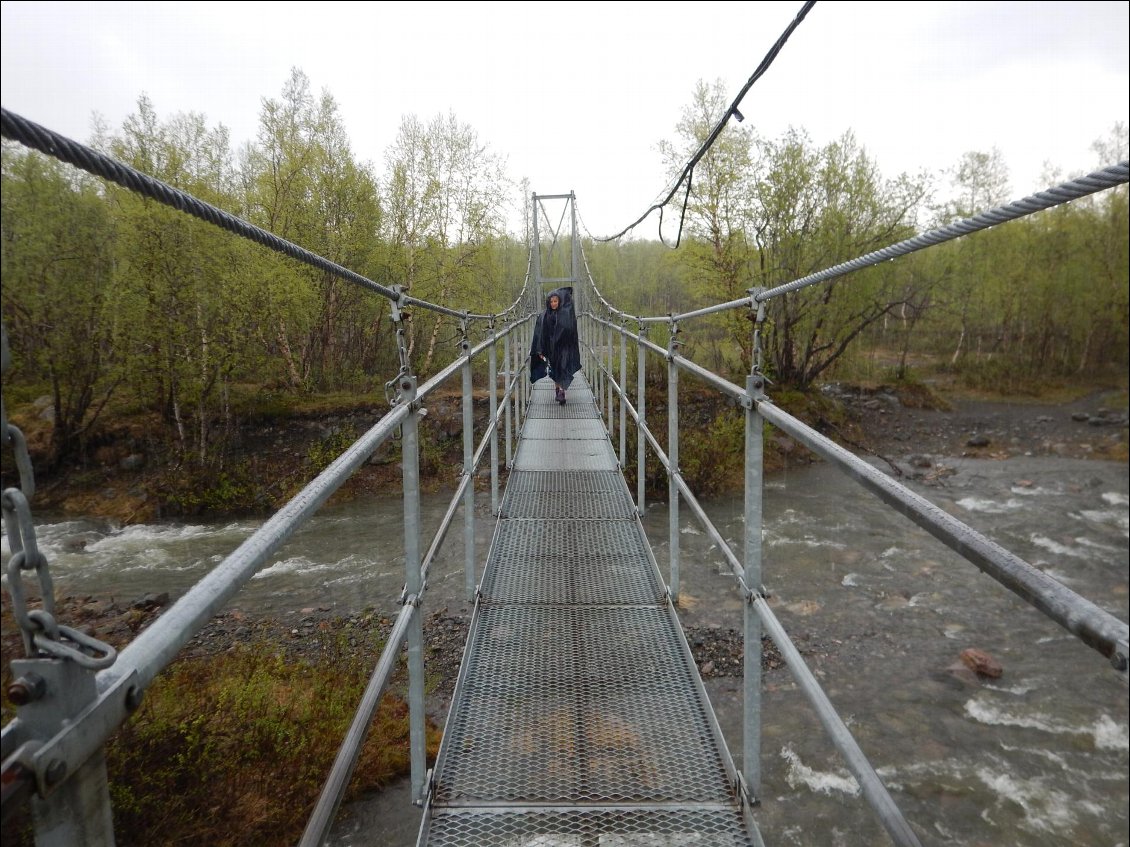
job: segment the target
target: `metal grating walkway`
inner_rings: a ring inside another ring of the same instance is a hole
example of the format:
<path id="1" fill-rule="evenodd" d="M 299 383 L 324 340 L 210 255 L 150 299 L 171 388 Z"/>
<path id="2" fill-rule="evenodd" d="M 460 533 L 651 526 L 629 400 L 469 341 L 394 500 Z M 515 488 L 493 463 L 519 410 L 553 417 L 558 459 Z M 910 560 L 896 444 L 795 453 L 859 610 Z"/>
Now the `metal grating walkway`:
<path id="1" fill-rule="evenodd" d="M 420 835 L 419 845 L 535 847 L 714 845 L 753 845 L 752 826 L 740 809 L 734 768 L 674 611 L 666 601 L 662 580 L 588 386 L 577 380 L 564 407 L 554 402 L 552 385 L 547 379 L 535 386 L 482 579 L 480 593 Z"/>

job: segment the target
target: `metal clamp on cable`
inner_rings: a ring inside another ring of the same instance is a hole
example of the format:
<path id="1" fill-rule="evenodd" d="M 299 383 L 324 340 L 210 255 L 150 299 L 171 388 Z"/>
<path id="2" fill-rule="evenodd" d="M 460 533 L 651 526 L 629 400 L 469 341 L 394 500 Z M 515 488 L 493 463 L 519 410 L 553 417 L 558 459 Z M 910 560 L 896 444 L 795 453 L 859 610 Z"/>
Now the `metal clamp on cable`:
<path id="1" fill-rule="evenodd" d="M 463 357 L 470 357 L 471 346 L 469 336 L 468 324 L 469 318 L 465 312 L 463 316 L 460 320 L 460 330 L 461 336 L 460 343 L 460 347 Z"/>
<path id="2" fill-rule="evenodd" d="M 667 355 L 667 359 L 670 363 L 677 355 L 676 348 L 684 345 L 678 338 L 680 331 L 677 320 L 669 320 L 669 334 Z"/>
<path id="3" fill-rule="evenodd" d="M 766 317 L 766 304 L 756 298 L 766 289 L 760 288 L 752 288 L 747 290 L 750 295 L 750 312 L 748 318 L 753 326 L 751 344 L 751 369 L 749 385 L 749 391 L 741 404 L 748 409 L 752 409 L 758 401 L 765 399 L 764 388 L 766 383 L 771 383 L 764 373 L 762 333 Z"/>
<path id="4" fill-rule="evenodd" d="M 403 401 L 403 379 L 411 374 L 410 362 L 405 337 L 405 322 L 410 319 L 410 315 L 404 308 L 406 298 L 402 286 L 392 286 L 397 298 L 390 301 L 390 319 L 395 326 L 396 342 L 400 368 L 396 376 L 392 379 L 385 383 L 385 397 L 391 407 L 397 405 Z"/>
<path id="5" fill-rule="evenodd" d="M 756 589 L 751 589 L 742 582 L 741 593 L 742 597 L 745 603 L 749 605 L 754 604 L 756 600 L 767 600 L 771 596 L 769 591 L 763 585 Z"/>

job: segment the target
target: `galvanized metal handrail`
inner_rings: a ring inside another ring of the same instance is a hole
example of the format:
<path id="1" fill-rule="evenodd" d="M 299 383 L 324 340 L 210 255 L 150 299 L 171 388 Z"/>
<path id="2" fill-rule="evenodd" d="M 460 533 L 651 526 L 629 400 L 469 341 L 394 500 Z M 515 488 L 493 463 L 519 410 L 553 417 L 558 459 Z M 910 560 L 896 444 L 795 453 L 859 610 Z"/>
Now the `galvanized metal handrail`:
<path id="1" fill-rule="evenodd" d="M 461 500 L 484 457 L 492 437 L 496 434 L 499 419 L 506 411 L 504 404 L 489 422 L 476 450 L 469 470 L 465 470 L 461 475 L 459 484 L 453 493 L 444 516 L 433 538 L 432 544 L 422 563 L 421 572 L 426 581 L 427 573 L 445 538 L 453 518 L 457 511 Z M 503 396 L 503 401 L 512 398 L 520 386 L 527 369 L 524 365 L 520 370 L 516 371 L 512 380 L 508 383 Z"/>
<path id="2" fill-rule="evenodd" d="M 855 777 L 866 800 L 896 844 L 911 847 L 920 843 L 873 767 L 830 701 L 781 623 L 764 599 L 766 591 L 760 584 L 751 589 L 746 580 L 746 571 L 693 493 L 689 485 L 650 431 L 641 427 L 641 434 L 645 435 L 668 475 L 673 490 L 686 501 L 695 517 L 730 566 L 747 606 L 752 609 L 776 645 L 804 695 L 809 701 L 832 742 Z M 746 785 L 756 794 L 759 789 L 760 769 L 756 762 L 743 760 Z M 673 548 L 678 546 L 678 520 L 675 512 L 670 529 Z M 699 367 L 687 368 L 689 362 L 681 357 L 674 357 L 673 364 L 695 373 Z M 659 351 L 667 358 L 667 351 L 636 336 L 642 347 Z M 622 392 L 620 397 L 639 426 L 640 419 Z M 609 323 L 589 314 L 588 318 L 598 325 Z M 590 347 L 589 352 L 600 369 L 599 358 Z M 752 652 L 752 645 L 746 643 L 744 652 L 748 655 Z M 759 668 L 760 645 L 758 641 L 756 653 Z M 612 374 L 605 374 L 606 378 L 615 383 Z M 746 726 L 747 735 L 755 728 Z M 677 584 L 673 592 L 677 601 Z"/>
<path id="3" fill-rule="evenodd" d="M 767 399 L 750 398 L 744 389 L 708 371 L 685 357 L 676 354 L 671 358 L 677 367 L 703 380 L 748 408 L 755 408 L 772 424 L 835 464 L 875 494 L 1009 589 L 1113 662 L 1116 669 L 1126 671 L 1128 625 L 992 541 L 795 418 L 782 411 Z M 667 358 L 667 350 L 629 333 L 644 347 Z M 610 322 L 588 315 L 595 323 L 611 326 Z"/>
<path id="4" fill-rule="evenodd" d="M 643 441 L 648 443 L 667 472 L 671 492 L 669 522 L 671 569 L 669 592 L 677 601 L 679 572 L 678 501 L 685 501 L 730 568 L 748 607 L 745 637 L 759 640 L 758 629 L 750 624 L 754 616 L 772 638 L 833 743 L 856 778 L 867 802 L 896 844 L 917 845 L 919 841 L 768 604 L 760 574 L 760 537 L 760 500 L 756 494 L 756 528 L 747 514 L 747 555 L 744 567 L 696 498 L 678 467 L 677 373 L 684 370 L 737 402 L 747 410 L 747 512 L 751 495 L 750 486 L 760 489 L 761 420 L 768 421 L 838 466 L 883 500 L 1110 660 L 1117 671 L 1127 672 L 1128 625 L 1064 586 L 773 405 L 762 392 L 763 379 L 753 374 L 743 389 L 677 353 L 678 321 L 669 318 L 669 344 L 665 349 L 642 336 L 643 320 L 638 335 L 590 311 L 583 315 L 594 329 L 585 334 L 585 353 L 598 385 L 608 385 L 609 422 L 613 395 L 636 423 L 639 444 L 638 475 L 644 475 Z M 666 452 L 629 400 L 623 376 L 618 381 L 611 367 L 611 340 L 601 330 L 615 331 L 636 342 L 639 352 L 637 401 L 643 404 L 645 355 L 648 351 L 667 360 L 669 369 L 668 440 Z M 745 784 L 756 795 L 760 786 L 759 663 L 750 657 L 754 642 L 746 642 Z M 751 444 L 757 445 L 757 467 L 750 459 Z M 640 513 L 643 509 L 643 484 L 638 493 Z"/>
<path id="5" fill-rule="evenodd" d="M 355 768 L 370 725 L 385 693 L 402 647 L 407 637 L 411 619 L 419 613 L 419 605 L 413 603 L 404 605 L 396 619 L 351 724 L 299 843 L 300 847 L 317 847 L 323 843 L 330 830 Z"/>
<path id="6" fill-rule="evenodd" d="M 540 258 L 532 249 L 522 290 L 513 304 L 500 314 L 478 314 L 412 297 L 396 286 L 384 286 L 94 151 L 1 109 L 2 135 L 391 299 L 396 317 L 408 305 L 460 320 L 464 335 L 462 354 L 419 387 L 402 357 L 398 404 L 120 653 L 113 665 L 97 672 L 74 665 L 75 685 L 89 684 L 91 696 L 77 715 L 61 715 L 55 735 L 41 739 L 18 717 L 2 731 L 6 775 L 15 775 L 17 789 L 34 783 L 40 796 L 47 799 L 68 781 L 84 780 L 106 741 L 138 706 L 146 688 L 196 634 L 270 558 L 398 429 L 404 433 L 405 585 L 399 614 L 302 840 L 303 845 L 322 843 L 339 806 L 374 710 L 386 689 L 399 652 L 407 643 L 413 799 L 424 800 L 422 621 L 418 605 L 427 588 L 426 577 L 462 500 L 468 593 L 474 592 L 474 478 L 489 449 L 491 456 L 492 510 L 497 511 L 499 421 L 505 418 L 508 449 L 511 413 L 520 418 L 522 404 L 514 401 L 524 379 L 530 320 L 537 307 L 530 279 L 540 280 Z M 583 263 L 589 295 L 608 317 L 587 311 L 585 347 L 597 404 L 603 406 L 611 436 L 615 399 L 620 401 L 620 462 L 624 462 L 625 420 L 629 414 L 637 425 L 640 482 L 637 507 L 643 512 L 644 451 L 649 443 L 668 473 L 671 532 L 669 593 L 678 598 L 678 507 L 684 500 L 728 563 L 746 602 L 746 638 L 753 639 L 752 621 L 765 626 L 889 835 L 900 845 L 917 845 L 916 837 L 763 597 L 759 548 L 752 553 L 751 532 L 760 527 L 760 501 L 748 506 L 760 469 L 752 473 L 750 437 L 765 419 L 841 468 L 859 483 L 1102 654 L 1123 674 L 1127 670 L 1128 626 L 774 406 L 761 392 L 760 381 L 751 377 L 743 389 L 678 354 L 679 321 L 763 303 L 771 298 L 1127 182 L 1130 168 L 1124 163 L 769 290 L 752 291 L 748 297 L 675 315 L 638 317 L 617 310 L 600 294 L 574 232 L 573 281 Z M 678 372 L 691 374 L 742 405 L 747 413 L 747 510 L 756 509 L 757 522 L 747 521 L 746 563 L 739 561 L 692 492 L 679 467 Z M 463 378 L 464 464 L 461 481 L 425 556 L 420 555 L 418 424 L 423 400 L 458 372 Z M 647 351 L 663 357 L 668 364 L 668 442 L 665 450 L 645 423 L 643 370 Z M 474 445 L 472 362 L 485 352 L 489 358 L 491 412 L 481 440 Z M 635 339 L 639 354 L 637 412 L 627 393 L 626 342 Z M 747 715 L 746 786 L 756 797 L 761 779 Z M 666 349 L 644 338 L 645 325 L 661 323 L 670 328 Z M 499 407 L 496 363 L 498 343 L 504 343 L 507 380 Z M 486 322 L 490 337 L 471 346 L 467 330 L 471 321 Z M 751 650 L 746 650 L 746 702 L 754 702 Z M 613 371 L 613 336 L 620 334 L 620 379 Z M 495 331 L 495 320 L 516 316 L 502 332 Z M 624 324 L 636 320 L 640 332 L 632 334 Z"/>
<path id="7" fill-rule="evenodd" d="M 419 799 L 424 792 L 424 738 L 422 632 L 418 604 L 425 589 L 426 568 L 442 542 L 451 518 L 446 518 L 425 559 L 419 557 L 419 493 L 417 417 L 421 402 L 460 369 L 465 373 L 465 422 L 471 408 L 470 363 L 485 350 L 489 355 L 491 376 L 495 376 L 497 344 L 506 345 L 508 382 L 499 409 L 497 378 L 491 386 L 491 418 L 478 451 L 464 473 L 464 482 L 471 481 L 488 448 L 497 457 L 498 420 L 506 415 L 508 446 L 511 411 L 520 417 L 518 403 L 511 404 L 525 369 L 516 366 L 521 343 L 513 345 L 514 361 L 510 357 L 510 337 L 527 328 L 530 309 L 500 332 L 494 326 L 500 315 L 461 311 L 410 296 L 398 286 L 383 286 L 104 155 L 2 109 L 2 135 L 365 288 L 393 301 L 393 319 L 400 323 L 405 306 L 421 307 L 460 320 L 465 329 L 472 320 L 486 321 L 491 335 L 477 346 L 464 345 L 464 353 L 417 389 L 402 347 L 401 374 L 388 385 L 398 387 L 396 406 L 124 649 L 112 666 L 93 674 L 98 665 L 82 662 L 65 665 L 51 685 L 90 686 L 87 699 L 70 698 L 82 711 L 76 716 L 57 706 L 49 724 L 38 720 L 35 730 L 18 716 L 2 730 L 5 782 L 3 816 L 33 788 L 45 800 L 66 784 L 93 785 L 88 792 L 73 795 L 83 801 L 71 804 L 49 800 L 53 844 L 79 839 L 112 837 L 104 773 L 90 767 L 108 738 L 140 704 L 145 689 L 204 625 L 233 597 L 282 544 L 334 494 L 399 428 L 404 436 L 405 567 L 404 607 L 374 673 L 305 837 L 323 840 L 352 771 L 364 733 L 386 686 L 399 649 L 407 639 L 409 660 L 410 739 L 414 791 Z M 532 303 L 529 264 L 520 294 L 501 315 L 517 316 L 519 308 Z M 497 492 L 497 458 L 492 469 L 492 491 Z M 97 811 L 98 822 L 89 827 L 83 818 Z M 466 520 L 473 526 L 473 488 Z M 44 728 L 59 727 L 54 737 L 43 738 Z M 402 343 L 402 325 L 398 325 L 398 343 Z"/>
<path id="8" fill-rule="evenodd" d="M 307 825 L 299 847 L 314 847 L 323 843 L 329 833 L 364 742 L 368 726 L 386 688 L 413 615 L 417 613 L 421 600 L 427 589 L 427 575 L 431 564 L 445 540 L 451 524 L 468 487 L 472 486 L 476 471 L 491 444 L 497 444 L 498 420 L 506 410 L 503 404 L 488 423 L 471 465 L 465 468 L 442 521 L 433 535 L 427 554 L 420 561 L 417 586 L 406 584 L 403 597 L 405 605 L 380 657 L 350 730 L 342 744 L 332 770 Z M 489 339 L 471 350 L 467 358 L 471 358 L 494 346 L 504 337 L 524 327 L 523 323 L 513 323 L 502 335 Z M 524 368 L 513 374 L 505 389 L 504 400 L 510 397 L 521 384 Z M 454 375 L 455 369 L 447 368 L 448 376 Z M 434 390 L 440 383 L 430 384 L 429 390 Z M 468 404 L 471 398 L 464 396 L 464 402 Z M 415 801 L 420 802 L 423 796 L 416 796 Z M 456 361 L 461 367 L 463 357 Z M 498 473 L 495 465 L 491 475 Z"/>
<path id="9" fill-rule="evenodd" d="M 31 770 L 43 793 L 59 780 L 49 782 L 46 772 L 52 768 L 57 777 L 60 764 L 69 773 L 101 747 L 109 735 L 135 710 L 146 687 L 192 637 L 250 578 L 268 559 L 415 411 L 414 404 L 395 407 L 274 516 L 122 651 L 115 666 L 97 675 L 98 702 L 30 756 Z M 343 746 L 308 833 L 333 820 L 327 806 L 337 807 L 348 775 L 342 769 L 351 771 L 356 759 L 357 727 L 369 724 L 360 712 Z M 385 690 L 393 660 L 419 602 L 415 598 L 402 613 L 396 634 L 384 650 L 360 708 L 362 712 L 375 707 L 372 700 Z M 497 439 L 499 417 L 507 410 L 503 405 L 489 423 L 471 468 L 464 475 L 464 486 L 471 481 L 491 442 Z M 415 395 L 418 400 L 435 390 L 462 366 L 462 358 L 435 376 Z M 427 567 L 442 541 L 454 512 L 450 509 L 419 571 L 422 591 Z M 518 322 L 472 349 L 467 358 L 474 358 L 512 333 L 524 328 L 528 322 Z M 520 386 L 526 369 L 513 370 L 504 394 L 504 404 Z M 19 718 L 5 728 L 4 739 L 20 737 Z M 452 501 L 457 505 L 462 489 Z"/>

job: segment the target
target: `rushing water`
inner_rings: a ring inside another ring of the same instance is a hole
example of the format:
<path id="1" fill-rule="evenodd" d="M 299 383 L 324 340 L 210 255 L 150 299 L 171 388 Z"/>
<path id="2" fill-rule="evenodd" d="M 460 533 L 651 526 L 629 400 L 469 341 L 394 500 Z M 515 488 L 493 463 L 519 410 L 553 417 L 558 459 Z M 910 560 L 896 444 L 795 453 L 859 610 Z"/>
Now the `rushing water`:
<path id="1" fill-rule="evenodd" d="M 777 475 L 766 484 L 764 581 L 776 613 L 816 670 L 819 681 L 924 842 L 939 845 L 1129 845 L 1128 684 L 1103 658 L 831 467 L 823 465 Z M 1127 621 L 1130 530 L 1127 467 L 1121 464 L 1017 457 L 1006 462 L 955 460 L 956 473 L 919 490 L 933 502 L 1121 619 Z M 889 843 L 788 671 L 780 668 L 764 676 L 760 827 L 769 845 L 864 845 Z M 325 509 L 261 570 L 232 604 L 252 611 L 281 612 L 315 605 L 346 613 L 369 607 L 392 610 L 403 584 L 401 503 L 389 499 Z M 40 520 L 37 532 L 60 594 L 111 594 L 125 602 L 150 592 L 183 593 L 259 526 L 256 522 L 118 527 L 87 521 L 52 523 Z M 687 625 L 741 628 L 741 605 L 732 576 L 685 509 L 681 537 L 682 618 Z M 334 839 L 337 845 L 412 844 L 418 813 L 405 805 L 403 791 L 375 812 L 356 811 Z M 428 608 L 466 609 L 461 523 L 458 519 L 429 577 Z M 740 679 L 710 679 L 707 686 L 735 758 L 741 760 Z M 969 646 L 991 653 L 1005 669 L 998 681 L 978 681 L 960 670 L 959 653 Z M 707 509 L 738 555 L 743 532 L 741 500 L 722 500 Z M 663 502 L 650 505 L 644 523 L 666 577 L 667 513 Z M 493 530 L 488 495 L 478 494 L 476 538 L 481 558 Z M 428 495 L 423 502 L 425 533 L 435 531 L 449 495 Z"/>

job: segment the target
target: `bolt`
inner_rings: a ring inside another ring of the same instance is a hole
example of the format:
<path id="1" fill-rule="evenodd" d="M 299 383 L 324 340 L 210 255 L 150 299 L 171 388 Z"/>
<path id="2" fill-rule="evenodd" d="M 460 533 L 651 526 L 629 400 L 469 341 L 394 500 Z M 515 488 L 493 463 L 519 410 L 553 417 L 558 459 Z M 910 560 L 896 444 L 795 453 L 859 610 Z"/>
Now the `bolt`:
<path id="1" fill-rule="evenodd" d="M 13 681 L 8 690 L 9 701 L 18 706 L 24 706 L 43 697 L 46 692 L 46 681 L 36 673 L 29 673 Z"/>
<path id="2" fill-rule="evenodd" d="M 65 762 L 60 759 L 54 759 L 49 763 L 45 772 L 45 779 L 48 786 L 54 786 L 61 782 L 67 773 L 67 768 Z"/>

